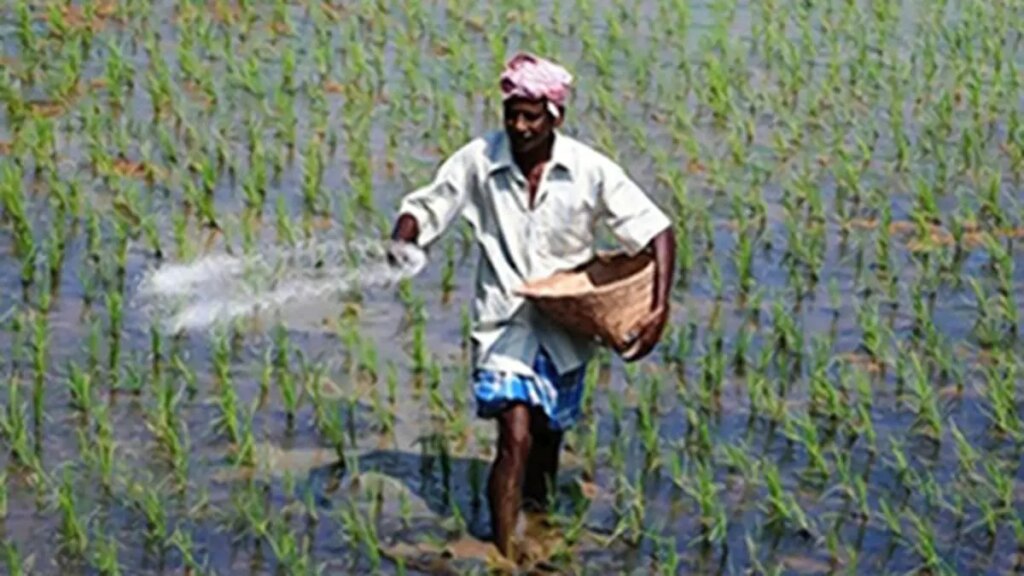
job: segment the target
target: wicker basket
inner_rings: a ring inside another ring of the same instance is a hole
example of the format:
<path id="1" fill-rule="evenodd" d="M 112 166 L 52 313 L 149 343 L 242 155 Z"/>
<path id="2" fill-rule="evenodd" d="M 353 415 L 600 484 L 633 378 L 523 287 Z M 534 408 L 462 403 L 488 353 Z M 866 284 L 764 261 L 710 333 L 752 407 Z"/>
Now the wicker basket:
<path id="1" fill-rule="evenodd" d="M 525 283 L 516 293 L 530 300 L 543 312 L 570 331 L 588 337 L 594 337 L 624 357 L 632 354 L 639 325 L 652 315 L 651 306 L 655 269 L 655 263 L 651 255 L 644 253 L 631 257 L 622 252 L 599 253 L 588 263 L 572 271 L 559 272 L 551 276 Z"/>

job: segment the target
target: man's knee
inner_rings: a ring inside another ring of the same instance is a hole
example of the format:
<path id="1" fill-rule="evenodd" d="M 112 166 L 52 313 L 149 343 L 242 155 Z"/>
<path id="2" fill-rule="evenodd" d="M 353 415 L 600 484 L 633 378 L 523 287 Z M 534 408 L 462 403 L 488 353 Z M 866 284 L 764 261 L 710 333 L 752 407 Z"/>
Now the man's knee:
<path id="1" fill-rule="evenodd" d="M 499 419 L 499 449 L 504 457 L 523 458 L 527 456 L 531 448 L 533 440 L 531 431 L 529 410 L 524 405 L 518 404 L 508 409 Z"/>

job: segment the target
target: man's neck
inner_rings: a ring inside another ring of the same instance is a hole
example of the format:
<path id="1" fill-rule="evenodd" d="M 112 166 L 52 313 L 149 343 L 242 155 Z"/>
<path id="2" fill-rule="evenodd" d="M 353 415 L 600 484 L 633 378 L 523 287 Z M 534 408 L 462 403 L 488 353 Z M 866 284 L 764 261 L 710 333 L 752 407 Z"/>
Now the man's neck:
<path id="1" fill-rule="evenodd" d="M 553 132 L 548 141 L 533 151 L 522 154 L 512 153 L 513 160 L 524 174 L 528 174 L 538 165 L 546 162 L 550 160 L 553 152 L 553 147 L 555 135 Z"/>

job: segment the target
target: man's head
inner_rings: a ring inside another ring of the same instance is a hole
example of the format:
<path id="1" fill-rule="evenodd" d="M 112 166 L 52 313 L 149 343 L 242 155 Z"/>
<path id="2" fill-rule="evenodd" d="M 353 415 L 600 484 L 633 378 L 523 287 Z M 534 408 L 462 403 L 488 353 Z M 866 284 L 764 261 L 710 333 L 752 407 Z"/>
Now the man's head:
<path id="1" fill-rule="evenodd" d="M 504 112 L 505 128 L 510 140 L 513 151 L 518 154 L 531 152 L 544 143 L 548 141 L 554 130 L 562 124 L 564 111 L 560 110 L 556 117 L 548 108 L 549 101 L 545 99 L 531 99 L 516 97 L 505 100 L 504 105 Z"/>
<path id="2" fill-rule="evenodd" d="M 566 98 L 573 78 L 563 67 L 528 53 L 519 53 L 508 61 L 500 80 L 504 103 L 505 123 L 514 151 L 520 153 L 532 150 L 541 143 L 546 142 L 554 129 L 560 126 L 564 118 Z"/>

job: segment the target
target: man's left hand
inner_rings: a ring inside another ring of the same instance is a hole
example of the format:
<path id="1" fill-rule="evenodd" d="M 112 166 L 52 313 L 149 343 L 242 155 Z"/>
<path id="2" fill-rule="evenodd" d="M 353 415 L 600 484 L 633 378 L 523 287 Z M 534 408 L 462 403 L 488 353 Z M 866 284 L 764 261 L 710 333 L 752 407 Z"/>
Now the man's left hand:
<path id="1" fill-rule="evenodd" d="M 632 345 L 621 355 L 624 361 L 633 362 L 647 356 L 659 341 L 666 325 L 670 307 L 669 303 L 675 263 L 675 241 L 673 228 L 669 227 L 660 233 L 650 242 L 648 249 L 653 251 L 656 264 L 656 269 L 650 313 L 638 327 L 639 334 Z"/>
<path id="2" fill-rule="evenodd" d="M 645 357 L 651 352 L 662 336 L 669 314 L 669 310 L 668 306 L 663 306 L 658 310 L 652 311 L 640 325 L 638 329 L 639 333 L 632 348 L 634 352 L 626 354 L 622 357 L 625 362 L 633 362 L 641 359 Z"/>

